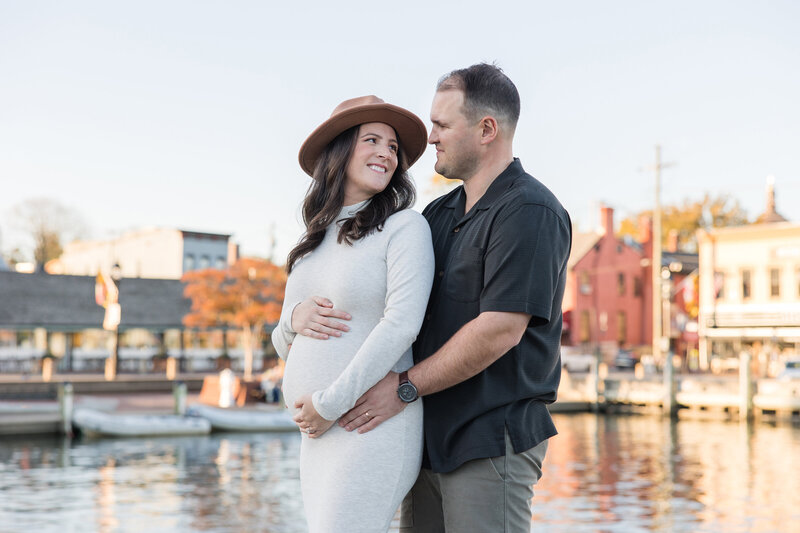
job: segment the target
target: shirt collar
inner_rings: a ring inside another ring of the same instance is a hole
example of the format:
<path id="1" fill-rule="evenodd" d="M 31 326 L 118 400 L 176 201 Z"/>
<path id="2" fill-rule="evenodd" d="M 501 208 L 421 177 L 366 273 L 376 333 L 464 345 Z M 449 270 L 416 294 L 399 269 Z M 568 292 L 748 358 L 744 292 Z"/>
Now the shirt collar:
<path id="1" fill-rule="evenodd" d="M 510 186 L 514 179 L 523 174 L 524 170 L 518 157 L 514 159 L 503 172 L 495 178 L 486 191 L 470 211 L 488 209 L 501 194 Z M 444 205 L 444 207 L 456 210 L 454 214 L 463 213 L 466 200 L 465 193 L 462 184 Z"/>

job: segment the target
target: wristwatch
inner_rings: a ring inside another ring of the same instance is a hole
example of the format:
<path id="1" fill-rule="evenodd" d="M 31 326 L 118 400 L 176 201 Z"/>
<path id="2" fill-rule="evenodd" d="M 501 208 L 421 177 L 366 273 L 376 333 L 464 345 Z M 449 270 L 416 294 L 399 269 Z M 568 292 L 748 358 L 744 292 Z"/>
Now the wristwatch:
<path id="1" fill-rule="evenodd" d="M 399 385 L 397 391 L 399 398 L 406 403 L 411 403 L 419 398 L 418 391 L 414 384 L 409 381 L 407 371 L 403 371 L 399 376 Z"/>

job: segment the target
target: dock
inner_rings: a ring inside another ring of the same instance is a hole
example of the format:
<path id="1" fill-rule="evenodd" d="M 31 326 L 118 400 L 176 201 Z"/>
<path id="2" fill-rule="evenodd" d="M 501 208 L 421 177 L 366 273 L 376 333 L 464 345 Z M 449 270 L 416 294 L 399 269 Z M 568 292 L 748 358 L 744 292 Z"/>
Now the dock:
<path id="1" fill-rule="evenodd" d="M 0 438 L 19 435 L 64 433 L 64 407 L 62 396 L 65 385 L 69 385 L 73 396 L 71 405 L 123 413 L 165 414 L 174 411 L 174 387 L 178 382 L 186 385 L 188 403 L 197 401 L 206 374 L 186 374 L 173 381 L 157 375 L 120 374 L 115 381 L 107 381 L 99 374 L 60 375 L 47 382 L 37 375 L 7 375 L 0 375 Z"/>
<path id="2" fill-rule="evenodd" d="M 601 377 L 597 372 L 571 373 L 564 371 L 556 402 L 548 406 L 551 413 L 597 412 L 602 413 L 646 413 L 697 419 L 721 419 L 800 423 L 800 380 L 784 381 L 773 379 L 757 379 L 745 387 L 738 375 L 679 374 L 675 376 L 671 399 L 670 388 L 662 375 L 637 376 L 630 372 L 617 372 Z M 204 380 L 210 374 L 187 374 L 170 381 L 162 375 L 121 375 L 109 382 L 102 375 L 88 374 L 84 375 L 60 375 L 44 382 L 40 376 L 22 376 L 0 375 L 0 436 L 64 433 L 70 431 L 65 426 L 64 410 L 79 406 L 123 413 L 167 414 L 173 412 L 176 383 L 186 384 L 186 399 L 190 404 L 198 401 Z M 63 394 L 66 385 L 72 390 L 69 404 L 65 405 Z"/>
<path id="3" fill-rule="evenodd" d="M 773 422 L 800 423 L 800 380 L 755 379 L 749 386 L 744 386 L 739 375 L 681 374 L 675 377 L 673 389 L 674 398 L 670 399 L 670 390 L 661 374 L 637 378 L 633 373 L 617 373 L 601 378 L 591 373 L 570 374 L 564 371 L 557 401 L 549 407 L 552 413 L 587 411 L 615 413 L 625 412 L 674 414 L 679 418 L 706 419 L 742 419 Z"/>

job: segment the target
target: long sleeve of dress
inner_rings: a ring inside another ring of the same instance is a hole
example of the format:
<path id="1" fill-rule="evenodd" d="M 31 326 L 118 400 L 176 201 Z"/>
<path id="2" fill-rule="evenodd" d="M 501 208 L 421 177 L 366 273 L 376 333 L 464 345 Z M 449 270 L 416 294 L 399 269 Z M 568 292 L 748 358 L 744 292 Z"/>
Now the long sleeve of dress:
<path id="1" fill-rule="evenodd" d="M 389 237 L 386 252 L 387 284 L 384 314 L 379 323 L 375 326 L 342 373 L 325 389 L 316 391 L 312 397 L 313 406 L 324 419 L 335 420 L 354 406 L 359 397 L 388 373 L 412 344 L 420 329 L 426 308 L 433 278 L 434 260 L 430 229 L 424 218 L 415 212 L 407 211 Z"/>
<path id="2" fill-rule="evenodd" d="M 289 346 L 294 340 L 296 333 L 292 330 L 291 323 L 292 313 L 294 309 L 299 302 L 284 302 L 279 322 L 271 334 L 272 343 L 275 348 L 277 353 L 282 359 L 286 360 L 288 356 Z"/>

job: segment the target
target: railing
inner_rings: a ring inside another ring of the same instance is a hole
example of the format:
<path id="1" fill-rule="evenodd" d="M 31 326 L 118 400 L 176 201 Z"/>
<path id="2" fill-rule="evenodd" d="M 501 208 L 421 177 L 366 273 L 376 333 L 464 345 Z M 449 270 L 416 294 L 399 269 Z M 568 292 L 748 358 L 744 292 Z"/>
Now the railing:
<path id="1" fill-rule="evenodd" d="M 714 313 L 705 314 L 705 323 L 707 327 L 793 327 L 800 326 L 800 310 L 780 310 L 778 311 L 717 311 Z"/>
<path id="2" fill-rule="evenodd" d="M 5 348 L 0 348 L 0 373 L 11 374 L 35 374 L 41 372 L 41 361 L 46 351 L 28 348 Z M 138 373 L 142 374 L 164 372 L 163 361 L 156 358 L 159 352 L 157 348 L 143 348 L 121 347 L 119 354 L 119 373 Z M 179 361 L 182 365 L 181 370 L 185 372 L 214 372 L 218 370 L 217 360 L 222 353 L 222 349 L 206 348 L 190 348 L 183 351 L 179 349 L 168 349 L 166 355 Z M 71 371 L 75 373 L 104 373 L 106 361 L 110 355 L 107 349 L 89 349 L 77 348 L 72 351 Z M 228 350 L 232 370 L 239 372 L 244 371 L 244 354 L 242 349 Z M 263 370 L 263 350 L 255 350 L 253 357 L 253 371 L 258 372 Z M 57 372 L 67 372 L 67 358 L 56 358 Z"/>

